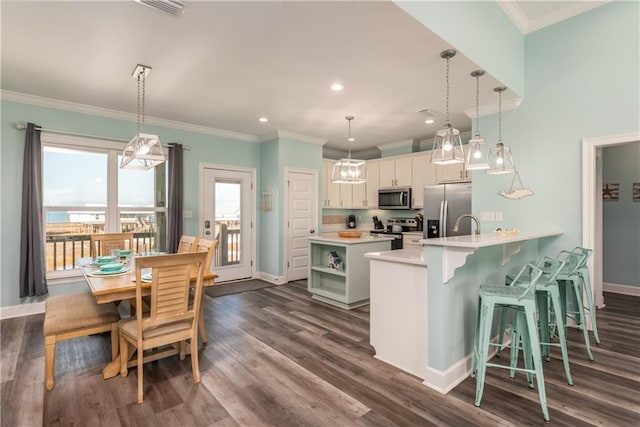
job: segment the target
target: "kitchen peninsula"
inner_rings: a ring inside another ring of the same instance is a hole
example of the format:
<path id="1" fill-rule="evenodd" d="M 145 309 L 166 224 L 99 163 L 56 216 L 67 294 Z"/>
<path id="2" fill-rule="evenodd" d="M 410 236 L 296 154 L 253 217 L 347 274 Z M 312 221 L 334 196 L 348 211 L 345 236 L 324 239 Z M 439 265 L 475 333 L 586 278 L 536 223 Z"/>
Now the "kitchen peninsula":
<path id="1" fill-rule="evenodd" d="M 540 257 L 549 239 L 563 234 L 558 231 L 522 232 L 505 236 L 492 233 L 420 240 L 424 248 L 366 253 L 366 257 L 370 259 L 371 294 L 370 327 L 371 344 L 375 349 L 377 358 L 422 378 L 425 385 L 445 394 L 466 378 L 470 371 L 479 286 L 484 283 L 504 283 L 506 273 Z"/>
<path id="2" fill-rule="evenodd" d="M 336 234 L 320 237 L 308 237 L 309 255 L 308 289 L 314 299 L 346 309 L 358 307 L 369 303 L 369 286 L 370 282 L 368 260 L 364 257 L 365 253 L 375 251 L 387 251 L 391 249 L 392 237 L 374 237 L 367 235 L 355 238 L 340 237 Z"/>

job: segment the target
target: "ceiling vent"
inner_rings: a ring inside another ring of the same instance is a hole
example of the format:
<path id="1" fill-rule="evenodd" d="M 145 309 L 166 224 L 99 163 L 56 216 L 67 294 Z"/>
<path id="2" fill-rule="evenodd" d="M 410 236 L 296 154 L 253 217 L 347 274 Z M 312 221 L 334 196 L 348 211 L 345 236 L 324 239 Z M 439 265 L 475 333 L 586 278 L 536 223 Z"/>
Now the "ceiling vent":
<path id="1" fill-rule="evenodd" d="M 186 6 L 185 2 L 178 0 L 134 0 L 137 2 L 146 5 L 173 15 L 178 16 L 182 15 Z"/>

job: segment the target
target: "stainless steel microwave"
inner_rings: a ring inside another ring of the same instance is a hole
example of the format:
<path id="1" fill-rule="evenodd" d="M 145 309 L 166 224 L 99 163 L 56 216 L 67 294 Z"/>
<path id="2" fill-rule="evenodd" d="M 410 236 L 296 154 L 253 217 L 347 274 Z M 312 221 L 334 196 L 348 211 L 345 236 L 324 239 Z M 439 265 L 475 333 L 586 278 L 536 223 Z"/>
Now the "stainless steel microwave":
<path id="1" fill-rule="evenodd" d="M 396 188 L 379 189 L 378 194 L 378 209 L 411 209 L 411 187 L 398 187 Z"/>

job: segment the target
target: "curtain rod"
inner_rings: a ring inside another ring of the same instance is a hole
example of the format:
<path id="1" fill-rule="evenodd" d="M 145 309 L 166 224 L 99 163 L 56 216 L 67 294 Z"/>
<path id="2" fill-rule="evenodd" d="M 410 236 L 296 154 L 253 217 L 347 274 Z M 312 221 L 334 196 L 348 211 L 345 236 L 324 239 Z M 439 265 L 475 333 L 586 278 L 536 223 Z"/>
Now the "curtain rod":
<path id="1" fill-rule="evenodd" d="M 36 125 L 35 129 L 46 132 L 62 134 L 72 136 L 86 137 L 91 138 L 108 140 L 120 142 L 130 142 L 124 139 L 118 138 L 99 136 L 88 134 L 79 133 L 64 131 L 50 129 L 46 129 Z M 23 123 L 16 123 L 16 129 L 23 130 L 27 128 L 27 125 Z M 190 146 L 183 145 L 183 150 L 190 151 Z M 171 145 L 163 144 L 163 147 L 168 147 Z"/>

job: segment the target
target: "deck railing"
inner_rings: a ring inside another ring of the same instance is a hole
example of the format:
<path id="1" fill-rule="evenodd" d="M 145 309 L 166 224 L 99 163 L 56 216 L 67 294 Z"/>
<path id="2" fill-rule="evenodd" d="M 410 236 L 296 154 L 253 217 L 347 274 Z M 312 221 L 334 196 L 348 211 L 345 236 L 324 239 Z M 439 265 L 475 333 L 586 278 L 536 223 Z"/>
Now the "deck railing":
<path id="1" fill-rule="evenodd" d="M 90 256 L 90 234 L 52 234 L 46 236 L 46 266 L 47 272 L 67 270 L 77 269 L 76 259 Z M 135 253 L 143 252 L 147 248 L 155 247 L 155 237 L 147 232 L 134 233 L 133 248 L 129 248 Z"/>

